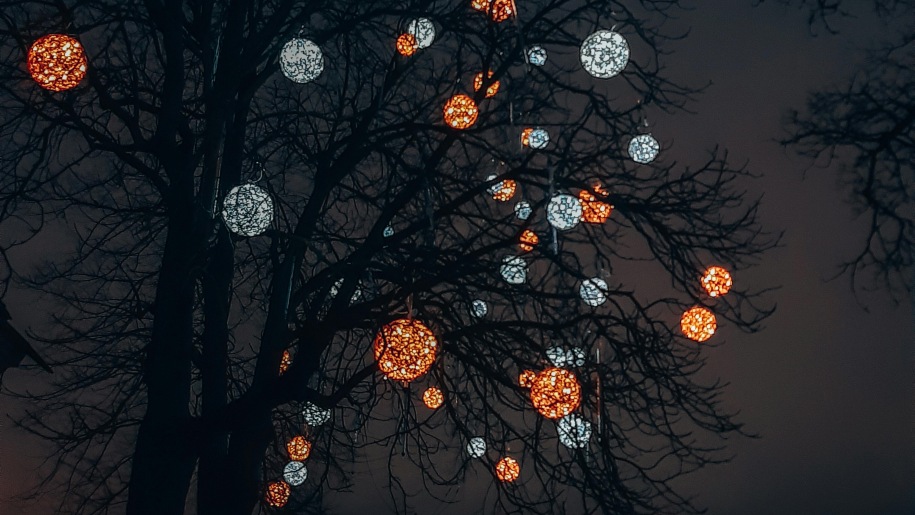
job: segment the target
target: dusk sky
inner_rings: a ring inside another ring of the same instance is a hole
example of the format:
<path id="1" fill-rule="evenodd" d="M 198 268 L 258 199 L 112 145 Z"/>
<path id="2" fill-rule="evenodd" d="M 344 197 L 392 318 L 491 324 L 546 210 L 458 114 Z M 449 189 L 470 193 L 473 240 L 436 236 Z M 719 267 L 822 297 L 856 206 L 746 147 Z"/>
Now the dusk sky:
<path id="1" fill-rule="evenodd" d="M 802 109 L 809 91 L 845 80 L 862 60 L 861 48 L 877 44 L 887 33 L 878 21 L 868 17 L 837 22 L 841 34 L 832 36 L 819 29 L 813 37 L 803 12 L 768 3 L 753 8 L 753 0 L 693 0 L 677 25 L 693 27 L 688 39 L 670 44 L 666 63 L 675 78 L 694 85 L 713 83 L 692 107 L 696 114 L 648 114 L 654 134 L 669 153 L 682 162 L 700 161 L 710 147 L 722 145 L 736 164 L 744 161 L 761 179 L 747 185 L 751 193 L 763 195 L 762 222 L 767 229 L 786 231 L 782 247 L 764 255 L 758 267 L 734 276 L 736 282 L 751 284 L 753 288 L 780 287 L 768 296 L 778 307 L 761 332 L 749 336 L 722 326 L 713 348 L 707 350 L 710 364 L 705 373 L 729 383 L 723 402 L 759 439 L 734 437 L 728 444 L 736 458 L 729 464 L 711 466 L 676 483 L 712 514 L 915 514 L 915 311 L 910 298 L 896 305 L 884 290 L 854 294 L 845 275 L 831 281 L 841 261 L 856 252 L 865 235 L 831 169 L 808 168 L 809 163 L 774 141 L 785 134 L 782 122 L 789 108 Z M 13 428 L 6 414 L 17 409 L 6 396 L 0 399 L 0 514 L 49 513 L 47 505 L 10 499 L 23 494 L 24 478 L 31 480 L 41 452 L 40 443 Z M 342 513 L 369 507 L 381 514 L 388 503 L 382 479 L 357 466 L 364 474 L 355 493 L 331 495 L 328 505 Z M 429 500 L 415 502 L 442 515 L 474 512 L 481 507 L 473 485 L 467 485 L 464 502 L 440 506 Z M 10 370 L 3 379 L 11 385 L 42 380 L 41 373 Z M 29 309 L 10 304 L 15 319 Z"/>

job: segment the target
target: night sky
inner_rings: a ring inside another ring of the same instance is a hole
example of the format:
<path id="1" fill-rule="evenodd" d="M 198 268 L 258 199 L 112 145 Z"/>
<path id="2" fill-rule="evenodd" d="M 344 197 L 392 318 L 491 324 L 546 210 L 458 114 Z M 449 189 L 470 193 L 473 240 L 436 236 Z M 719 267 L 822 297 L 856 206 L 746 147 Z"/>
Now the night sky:
<path id="1" fill-rule="evenodd" d="M 713 83 L 692 107 L 696 114 L 648 114 L 654 133 L 665 150 L 681 161 L 698 161 L 717 143 L 728 149 L 735 164 L 746 160 L 750 169 L 763 177 L 748 186 L 764 196 L 762 218 L 764 228 L 786 230 L 783 247 L 764 255 L 759 266 L 734 277 L 756 289 L 780 286 L 769 298 L 779 306 L 760 334 L 746 335 L 723 326 L 715 338 L 719 346 L 708 349 L 707 377 L 719 377 L 730 383 L 723 401 L 760 439 L 734 438 L 728 447 L 737 456 L 731 464 L 709 467 L 678 482 L 683 492 L 694 494 L 698 505 L 708 507 L 711 514 L 915 514 L 915 311 L 910 300 L 895 306 L 885 291 L 853 293 L 846 276 L 830 281 L 842 259 L 852 255 L 863 241 L 865 229 L 846 203 L 834 169 L 812 169 L 804 176 L 808 163 L 773 141 L 785 134 L 781 123 L 788 108 L 801 108 L 809 91 L 848 78 L 863 57 L 860 48 L 878 43 L 885 29 L 870 16 L 838 23 L 841 35 L 811 34 L 805 13 L 768 3 L 754 9 L 752 0 L 693 1 L 676 25 L 693 27 L 689 39 L 671 44 L 667 63 L 674 77 L 694 85 Z M 5 415 L 0 426 L 0 515 L 52 512 L 46 505 L 8 500 L 25 486 L 19 477 L 30 478 L 41 454 L 36 442 L 14 431 Z M 390 503 L 384 490 L 383 471 L 358 477 L 356 493 L 331 495 L 328 506 L 344 514 L 363 507 L 381 514 Z M 413 501 L 420 514 L 435 509 L 440 515 L 474 512 L 481 506 L 473 483 L 455 493 L 467 501 L 444 507 L 427 500 Z M 43 380 L 38 372 L 9 371 L 3 380 L 11 385 Z M 9 398 L 0 398 L 0 413 L 15 409 Z M 482 464 L 476 464 L 480 479 L 489 479 Z M 14 318 L 28 309 L 10 305 Z"/>

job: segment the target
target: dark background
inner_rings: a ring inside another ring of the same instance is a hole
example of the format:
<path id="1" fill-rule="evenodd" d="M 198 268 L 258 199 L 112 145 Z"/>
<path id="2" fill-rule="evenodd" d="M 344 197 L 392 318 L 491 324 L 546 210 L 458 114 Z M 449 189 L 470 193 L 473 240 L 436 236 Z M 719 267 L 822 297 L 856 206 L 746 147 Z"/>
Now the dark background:
<path id="1" fill-rule="evenodd" d="M 812 35 L 804 13 L 769 3 L 754 8 L 751 0 L 696 0 L 674 25 L 693 28 L 688 39 L 670 44 L 667 64 L 675 77 L 697 86 L 712 81 L 712 85 L 692 107 L 697 113 L 672 116 L 646 110 L 667 159 L 699 162 L 708 149 L 718 144 L 728 148 L 735 162 L 745 161 L 762 178 L 749 185 L 751 191 L 763 194 L 763 226 L 786 229 L 783 247 L 766 255 L 758 267 L 734 277 L 755 287 L 781 286 L 771 297 L 779 307 L 761 334 L 748 335 L 721 328 L 709 355 L 708 377 L 719 377 L 731 383 L 723 400 L 760 439 L 736 438 L 728 446 L 737 456 L 730 464 L 710 467 L 677 482 L 712 514 L 915 514 L 915 310 L 910 299 L 896 306 L 886 291 L 852 293 L 847 277 L 830 280 L 842 259 L 851 256 L 863 242 L 865 228 L 848 206 L 834 169 L 807 169 L 810 163 L 781 148 L 774 140 L 784 134 L 781 122 L 789 107 L 801 108 L 809 91 L 843 81 L 865 59 L 862 50 L 894 32 L 861 8 L 858 19 L 837 20 L 838 37 L 818 30 Z M 5 396 L 0 399 L 0 514 L 52 513 L 58 499 L 16 500 L 35 480 L 43 451 L 41 443 L 10 427 L 9 413 L 21 408 Z M 367 510 L 387 512 L 386 463 L 370 459 L 358 464 L 355 491 L 331 496 L 327 506 L 341 513 Z M 491 476 L 481 468 L 475 478 L 451 494 L 464 501 L 450 506 L 419 498 L 410 503 L 420 513 L 458 514 L 478 511 L 485 504 Z M 10 370 L 3 379 L 11 386 L 43 381 L 41 374 Z M 15 321 L 28 321 L 30 305 L 9 305 Z M 868 3 L 855 0 L 853 7 Z"/>

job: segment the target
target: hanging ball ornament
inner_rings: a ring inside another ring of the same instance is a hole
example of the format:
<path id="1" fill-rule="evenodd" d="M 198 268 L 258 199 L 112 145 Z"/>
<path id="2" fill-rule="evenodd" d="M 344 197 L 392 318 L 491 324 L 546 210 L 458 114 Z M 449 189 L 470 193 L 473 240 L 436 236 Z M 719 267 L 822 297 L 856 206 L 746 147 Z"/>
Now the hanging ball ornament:
<path id="1" fill-rule="evenodd" d="M 27 67 L 32 78 L 44 89 L 57 92 L 74 89 L 86 75 L 87 67 L 87 60 L 84 49 L 78 40 L 69 36 L 61 34 L 48 34 L 35 41 L 30 48 L 27 57 Z"/>
<path id="2" fill-rule="evenodd" d="M 514 210 L 516 217 L 521 220 L 527 220 L 532 213 L 532 207 L 528 201 L 522 200 L 515 205 Z"/>
<path id="3" fill-rule="evenodd" d="M 506 483 L 514 482 L 520 475 L 520 466 L 516 460 L 510 457 L 502 457 L 496 465 L 496 474 L 499 480 Z"/>
<path id="4" fill-rule="evenodd" d="M 595 194 L 587 190 L 581 190 L 579 194 L 579 200 L 582 206 L 582 221 L 586 223 L 595 224 L 602 224 L 609 218 L 613 210 L 613 206 L 598 199 L 598 196 L 605 198 L 607 194 L 599 184 L 592 187 Z"/>
<path id="5" fill-rule="evenodd" d="M 282 73 L 289 79 L 297 83 L 308 83 L 319 77 L 324 68 L 324 56 L 318 45 L 308 39 L 294 38 L 284 45 L 280 54 L 280 65 Z"/>
<path id="6" fill-rule="evenodd" d="M 288 440 L 286 446 L 287 453 L 292 461 L 304 461 L 309 457 L 311 450 L 311 444 L 303 435 L 298 435 Z"/>
<path id="7" fill-rule="evenodd" d="M 634 137 L 629 143 L 628 152 L 633 161 L 640 164 L 646 164 L 652 162 L 658 155 L 660 147 L 658 141 L 649 134 L 643 134 Z"/>
<path id="8" fill-rule="evenodd" d="M 396 51 L 403 56 L 408 57 L 414 55 L 419 48 L 417 40 L 413 34 L 407 33 L 403 33 L 396 39 Z"/>
<path id="9" fill-rule="evenodd" d="M 537 375 L 531 386 L 530 397 L 535 408 L 542 416 L 552 419 L 558 419 L 567 415 L 577 408 L 581 401 L 581 388 L 575 376 L 567 370 L 555 367 L 544 370 Z"/>
<path id="10" fill-rule="evenodd" d="M 276 508 L 282 508 L 288 502 L 291 492 L 289 484 L 284 481 L 275 481 L 268 484 L 265 491 L 265 502 L 270 506 Z"/>
<path id="11" fill-rule="evenodd" d="M 498 23 L 503 21 L 514 15 L 514 0 L 471 0 L 471 7 L 476 10 L 489 14 L 492 20 Z"/>
<path id="12" fill-rule="evenodd" d="M 378 333 L 374 341 L 374 356 L 382 373 L 390 379 L 407 382 L 419 378 L 429 370 L 435 359 L 438 345 L 437 341 L 431 330 L 418 320 L 405 318 L 395 320 L 385 325 Z"/>
<path id="13" fill-rule="evenodd" d="M 701 280 L 702 285 L 710 297 L 716 297 L 727 294 L 730 290 L 733 284 L 731 275 L 725 268 L 718 266 L 711 266 L 705 272 Z"/>
<path id="14" fill-rule="evenodd" d="M 590 423 L 581 416 L 573 413 L 559 420 L 557 424 L 557 430 L 560 442 L 565 446 L 571 449 L 579 449 L 587 446 L 592 433 L 592 429 Z"/>
<path id="15" fill-rule="evenodd" d="M 680 323 L 681 330 L 686 337 L 697 342 L 703 342 L 709 339 L 715 332 L 717 328 L 717 323 L 715 315 L 708 309 L 700 306 L 696 306 L 683 313 Z"/>
<path id="16" fill-rule="evenodd" d="M 583 67 L 589 74 L 597 78 L 606 79 L 613 77 L 620 73 L 628 63 L 630 51 L 626 40 L 618 33 L 608 30 L 600 30 L 587 37 L 582 44 L 580 50 L 580 60 Z"/>
<path id="17" fill-rule="evenodd" d="M 430 387 L 424 391 L 422 398 L 424 403 L 428 408 L 432 409 L 436 409 L 441 406 L 444 402 L 444 397 L 443 393 L 439 388 L 435 387 Z"/>
<path id="18" fill-rule="evenodd" d="M 536 233 L 529 229 L 523 231 L 519 239 L 519 246 L 522 251 L 529 252 L 533 250 L 535 246 L 539 243 L 539 238 Z"/>
<path id="19" fill-rule="evenodd" d="M 532 385 L 537 375 L 537 373 L 532 370 L 523 370 L 519 376 L 519 385 L 523 388 L 530 388 Z"/>
<path id="20" fill-rule="evenodd" d="M 500 81 L 494 81 L 487 87 L 485 97 L 490 98 L 497 94 L 500 86 Z M 474 91 L 478 91 L 482 88 L 483 84 L 483 73 L 479 71 L 475 76 L 473 80 L 473 87 Z M 493 76 L 493 72 L 489 71 L 486 78 L 490 78 Z"/>
<path id="21" fill-rule="evenodd" d="M 525 260 L 519 256 L 507 256 L 503 258 L 503 262 L 500 268 L 500 273 L 505 281 L 510 284 L 518 285 L 523 284 L 526 280 L 527 268 L 527 264 Z"/>
<path id="22" fill-rule="evenodd" d="M 582 205 L 578 199 L 568 194 L 559 194 L 552 197 L 549 202 L 547 208 L 547 219 L 550 224 L 557 229 L 563 231 L 572 229 L 578 225 L 581 220 L 582 214 Z"/>
<path id="23" fill-rule="evenodd" d="M 395 232 L 394 231 L 393 227 L 389 226 L 386 226 L 383 231 L 383 236 L 386 238 L 393 236 Z"/>
<path id="24" fill-rule="evenodd" d="M 292 486 L 300 486 L 307 478 L 307 469 L 304 463 L 297 461 L 290 461 L 284 468 L 284 478 L 285 482 Z"/>
<path id="25" fill-rule="evenodd" d="M 472 437 L 466 446 L 466 451 L 468 455 L 472 458 L 476 459 L 481 458 L 485 454 L 487 449 L 487 445 L 485 441 L 482 437 Z"/>
<path id="26" fill-rule="evenodd" d="M 443 110 L 444 120 L 450 127 L 463 130 L 472 126 L 477 120 L 479 113 L 478 108 L 472 98 L 463 94 L 456 94 L 449 99 L 445 104 Z"/>
<path id="27" fill-rule="evenodd" d="M 227 193 L 223 203 L 222 217 L 230 231 L 242 236 L 255 236 L 264 232 L 272 222 L 274 205 L 271 197 L 265 190 L 253 184 L 243 184 L 233 188 Z"/>
<path id="28" fill-rule="evenodd" d="M 302 413 L 305 422 L 312 427 L 316 427 L 322 425 L 331 419 L 331 411 L 328 409 L 322 408 L 310 402 L 306 402 L 303 408 Z"/>
<path id="29" fill-rule="evenodd" d="M 579 290 L 580 296 L 585 303 L 593 307 L 599 306 L 606 302 L 607 298 L 608 288 L 606 281 L 599 277 L 594 277 L 583 281 Z"/>
<path id="30" fill-rule="evenodd" d="M 559 346 L 551 346 L 545 351 L 548 361 L 555 367 L 564 367 L 568 365 L 568 355 L 565 349 Z"/>
<path id="31" fill-rule="evenodd" d="M 411 21 L 407 27 L 407 32 L 415 37 L 419 49 L 428 48 L 434 41 L 436 33 L 434 24 L 429 18 L 419 18 Z"/>
<path id="32" fill-rule="evenodd" d="M 515 194 L 517 187 L 516 181 L 511 179 L 505 179 L 494 184 L 488 188 L 488 191 L 492 196 L 494 200 L 505 202 L 510 200 Z M 496 175 L 489 175 L 486 180 L 488 182 L 493 181 L 496 177 Z"/>
<path id="33" fill-rule="evenodd" d="M 488 307 L 486 302 L 480 299 L 474 299 L 471 305 L 471 313 L 474 317 L 481 318 L 485 316 L 488 312 Z"/>
<path id="34" fill-rule="evenodd" d="M 543 47 L 539 45 L 535 45 L 527 49 L 526 55 L 528 63 L 535 66 L 542 66 L 546 63 L 547 59 L 547 51 Z"/>

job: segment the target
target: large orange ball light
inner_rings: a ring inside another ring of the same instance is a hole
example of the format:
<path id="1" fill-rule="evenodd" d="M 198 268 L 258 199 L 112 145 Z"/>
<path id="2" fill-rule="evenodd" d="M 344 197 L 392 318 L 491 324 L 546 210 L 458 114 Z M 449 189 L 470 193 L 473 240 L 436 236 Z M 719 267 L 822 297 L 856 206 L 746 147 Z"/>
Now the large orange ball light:
<path id="1" fill-rule="evenodd" d="M 275 508 L 282 508 L 288 501 L 291 493 L 290 486 L 284 481 L 276 481 L 268 484 L 265 493 L 265 500 L 268 505 Z"/>
<path id="2" fill-rule="evenodd" d="M 51 34 L 42 37 L 35 41 L 28 52 L 27 64 L 30 75 L 42 88 L 52 91 L 58 92 L 75 88 L 86 75 L 87 61 L 83 47 L 76 39 L 66 35 L 58 34 Z"/>
<path id="3" fill-rule="evenodd" d="M 303 435 L 297 435 L 289 440 L 286 445 L 286 449 L 291 461 L 304 461 L 309 457 L 311 449 L 311 444 Z"/>
<path id="4" fill-rule="evenodd" d="M 515 193 L 517 188 L 517 184 L 515 180 L 510 179 L 506 179 L 501 181 L 489 190 L 492 192 L 492 196 L 494 200 L 504 202 L 511 200 Z"/>
<path id="5" fill-rule="evenodd" d="M 725 268 L 718 266 L 711 266 L 705 272 L 701 281 L 703 287 L 711 297 L 716 297 L 727 294 L 730 290 L 733 284 L 732 278 L 730 274 Z"/>
<path id="6" fill-rule="evenodd" d="M 601 224 L 607 221 L 612 213 L 613 206 L 600 200 L 588 190 L 582 190 L 579 194 L 579 199 L 582 206 L 582 221 L 586 223 L 597 224 Z M 595 185 L 592 190 L 603 198 L 606 194 L 599 185 Z"/>
<path id="7" fill-rule="evenodd" d="M 426 406 L 431 409 L 436 409 L 441 406 L 444 402 L 444 397 L 443 393 L 439 388 L 435 387 L 429 387 L 423 394 L 423 401 Z"/>
<path id="8" fill-rule="evenodd" d="M 680 323 L 683 334 L 688 338 L 697 342 L 703 342 L 709 339 L 715 332 L 717 328 L 716 316 L 709 310 L 699 305 L 688 310 L 682 315 Z"/>
<path id="9" fill-rule="evenodd" d="M 491 84 L 490 84 L 486 91 L 485 97 L 490 98 L 494 96 L 498 91 L 500 86 L 500 81 L 495 81 Z M 483 84 L 483 73 L 481 72 L 476 74 L 473 80 L 473 87 L 474 91 L 478 91 L 482 88 Z M 494 72 L 489 71 L 486 78 L 491 78 Z"/>
<path id="10" fill-rule="evenodd" d="M 471 127 L 476 121 L 479 114 L 479 110 L 473 99 L 466 95 L 462 94 L 456 94 L 447 101 L 443 109 L 443 114 L 445 122 L 453 128 L 462 130 Z"/>
<path id="11" fill-rule="evenodd" d="M 514 0 L 472 0 L 471 3 L 472 8 L 489 14 L 492 20 L 496 22 L 501 22 L 511 17 L 514 13 Z"/>
<path id="12" fill-rule="evenodd" d="M 581 401 L 581 388 L 574 374 L 565 369 L 553 367 L 542 371 L 535 377 L 531 385 L 530 397 L 534 406 L 540 414 L 549 419 L 559 419 L 569 414 L 579 406 Z"/>
<path id="13" fill-rule="evenodd" d="M 495 468 L 497 477 L 500 481 L 508 483 L 513 482 L 520 476 L 520 466 L 516 460 L 510 457 L 504 457 L 498 461 Z"/>
<path id="14" fill-rule="evenodd" d="M 393 380 L 408 382 L 418 378 L 427 372 L 435 360 L 438 344 L 433 332 L 419 321 L 414 319 L 398 319 L 384 326 L 374 340 L 374 355 L 380 369 L 385 376 Z"/>
<path id="15" fill-rule="evenodd" d="M 407 33 L 403 33 L 396 39 L 396 48 L 399 54 L 408 57 L 414 55 L 419 48 L 417 39 L 413 34 Z"/>

